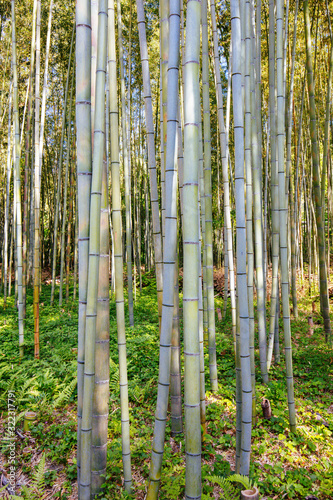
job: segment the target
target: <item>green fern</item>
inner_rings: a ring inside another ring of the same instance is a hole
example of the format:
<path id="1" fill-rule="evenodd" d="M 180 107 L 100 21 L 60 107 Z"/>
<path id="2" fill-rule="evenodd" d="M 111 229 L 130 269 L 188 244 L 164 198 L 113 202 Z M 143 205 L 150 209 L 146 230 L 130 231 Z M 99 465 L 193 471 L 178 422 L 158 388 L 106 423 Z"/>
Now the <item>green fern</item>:
<path id="1" fill-rule="evenodd" d="M 32 482 L 30 487 L 24 486 L 22 487 L 22 491 L 23 497 L 17 497 L 18 499 L 23 500 L 37 500 L 41 497 L 44 492 L 45 485 L 44 474 L 45 465 L 46 459 L 46 455 L 44 452 L 36 468 L 32 478 Z"/>
<path id="2" fill-rule="evenodd" d="M 44 452 L 35 471 L 33 475 L 32 484 L 32 488 L 37 489 L 38 492 L 42 492 L 45 486 L 44 477 L 44 472 L 46 459 L 46 455 Z"/>
<path id="3" fill-rule="evenodd" d="M 119 380 L 120 382 L 119 368 L 117 364 L 110 358 L 110 390 L 111 394 L 118 393 L 119 391 Z"/>
<path id="4" fill-rule="evenodd" d="M 249 477 L 238 474 L 235 474 L 228 477 L 228 480 L 232 482 L 236 482 L 240 484 L 245 490 L 248 489 L 252 489 L 254 485 L 252 481 L 249 478 Z"/>
<path id="5" fill-rule="evenodd" d="M 77 380 L 76 378 L 70 382 L 58 396 L 53 403 L 53 408 L 57 408 L 64 404 L 66 404 L 69 400 L 77 384 Z"/>
<path id="6" fill-rule="evenodd" d="M 253 487 L 252 483 L 248 477 L 239 474 L 235 474 L 224 478 L 221 476 L 208 476 L 207 479 L 211 482 L 216 483 L 222 488 L 223 492 L 223 496 L 220 500 L 234 500 L 240 496 L 240 490 L 238 486 L 235 486 L 231 483 L 236 483 L 241 486 L 245 489 L 250 489 Z"/>

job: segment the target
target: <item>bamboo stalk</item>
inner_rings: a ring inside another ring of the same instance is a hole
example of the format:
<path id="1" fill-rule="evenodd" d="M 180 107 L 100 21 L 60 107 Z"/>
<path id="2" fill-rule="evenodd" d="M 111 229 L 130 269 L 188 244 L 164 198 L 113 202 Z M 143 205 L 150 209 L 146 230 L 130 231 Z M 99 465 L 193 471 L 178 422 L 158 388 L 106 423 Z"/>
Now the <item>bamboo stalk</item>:
<path id="1" fill-rule="evenodd" d="M 316 123 L 316 111 L 314 91 L 314 86 L 312 62 L 311 49 L 311 38 L 309 14 L 308 1 L 304 0 L 304 14 L 305 34 L 306 50 L 307 72 L 307 78 L 310 110 L 310 128 L 311 140 L 312 160 L 313 186 L 316 209 L 316 222 L 318 234 L 318 253 L 320 262 L 319 266 L 320 282 L 320 292 L 326 341 L 332 343 L 331 334 L 330 316 L 327 279 L 327 263 L 325 247 L 325 235 L 323 215 L 323 204 L 321 198 L 320 173 L 319 164 L 319 155 Z"/>
<path id="2" fill-rule="evenodd" d="M 71 61 L 75 30 L 75 23 L 73 29 L 68 64 L 63 108 L 62 119 L 62 125 L 60 143 L 60 148 L 58 169 L 57 188 L 55 207 L 53 245 L 52 275 L 51 298 L 51 306 L 54 301 L 56 270 L 57 254 L 57 245 L 58 225 L 59 221 L 60 201 L 61 179 L 63 160 L 63 149 L 66 118 L 67 105 L 69 84 L 70 72 Z"/>
<path id="3" fill-rule="evenodd" d="M 176 194 L 178 181 L 175 166 L 177 160 L 178 104 L 178 86 L 180 39 L 180 9 L 179 0 L 173 0 L 170 4 L 170 26 L 168 70 L 167 107 L 167 137 L 165 163 L 165 236 L 165 245 L 163 249 L 163 293 L 162 316 L 160 339 L 160 360 L 158 390 L 151 465 L 147 499 L 157 498 L 160 479 L 165 436 L 170 379 L 170 367 L 173 315 L 175 302 L 174 297 L 174 286 L 176 266 L 177 226 L 177 199 Z"/>
<path id="4" fill-rule="evenodd" d="M 78 243 L 79 291 L 78 289 L 79 301 L 78 342 L 78 359 L 77 372 L 78 384 L 77 388 L 78 396 L 78 444 L 77 448 L 78 484 L 81 480 L 81 431 L 83 396 L 84 352 L 87 296 L 88 266 L 90 196 L 92 158 L 91 135 L 91 13 L 89 0 L 78 0 L 76 12 L 76 112 L 77 176 L 77 211 L 78 219 L 76 225 L 77 229 Z"/>
<path id="5" fill-rule="evenodd" d="M 200 259 L 199 248 L 199 237 L 198 176 L 199 158 L 198 140 L 200 116 L 200 98 L 199 75 L 201 2 L 194 0 L 187 0 L 185 55 L 183 68 L 184 72 L 184 167 L 183 192 L 184 216 L 183 243 L 184 265 L 183 290 L 184 332 L 184 367 L 185 371 L 184 390 L 185 423 L 186 441 L 185 448 L 186 454 L 185 499 L 201 499 L 201 440 L 200 417 L 200 355 L 199 332 L 199 279 L 198 272 Z"/>
<path id="6" fill-rule="evenodd" d="M 6 308 L 7 293 L 8 273 L 8 245 L 9 221 L 10 193 L 11 172 L 12 162 L 12 97 L 13 93 L 12 88 L 12 82 L 11 82 L 9 91 L 8 114 L 8 126 L 7 145 L 8 143 L 7 152 L 7 172 L 6 195 L 5 212 L 4 231 L 3 262 L 4 287 L 4 308 Z"/>
<path id="7" fill-rule="evenodd" d="M 69 109 L 68 115 L 67 132 L 67 148 L 66 155 L 65 178 L 63 200 L 62 226 L 61 233 L 61 244 L 60 267 L 60 273 L 59 296 L 59 306 L 63 305 L 62 304 L 63 298 L 63 282 L 64 278 L 65 256 L 65 231 L 67 219 L 66 217 L 67 211 L 67 193 L 68 189 L 69 167 L 69 162 L 71 150 L 71 136 L 72 114 L 73 91 L 74 83 L 74 69 L 73 67 L 72 76 Z"/>
<path id="8" fill-rule="evenodd" d="M 249 475 L 251 439 L 252 415 L 252 398 L 251 375 L 249 344 L 249 323 L 246 266 L 246 237 L 244 191 L 244 129 L 243 125 L 244 115 L 242 97 L 242 84 L 241 31 L 239 0 L 231 0 L 231 25 L 233 53 L 232 78 L 235 154 L 235 191 L 236 213 L 236 228 L 237 282 L 239 318 L 239 329 L 237 333 L 238 338 L 241 374 L 242 403 L 241 410 L 241 442 L 240 465 L 240 474 Z"/>
<path id="9" fill-rule="evenodd" d="M 209 89 L 209 68 L 208 45 L 207 3 L 207 0 L 201 0 L 202 16 L 202 78 L 203 112 L 204 146 L 204 175 L 205 197 L 205 240 L 206 254 L 207 300 L 208 322 L 208 339 L 209 363 L 211 390 L 216 392 L 218 388 L 216 357 L 215 322 L 214 291 L 213 262 L 213 226 L 212 203 L 212 186 L 211 163 L 211 143 L 210 120 Z"/>
<path id="10" fill-rule="evenodd" d="M 97 306 L 99 274 L 100 248 L 100 230 L 102 183 L 103 162 L 105 142 L 105 91 L 106 69 L 107 27 L 107 7 L 106 0 L 99 0 L 97 53 L 96 70 L 96 87 L 94 133 L 93 165 L 90 204 L 88 280 L 87 294 L 86 327 L 84 358 L 84 374 L 82 420 L 81 431 L 81 472 L 79 488 L 81 500 L 90 500 L 92 493 L 92 452 L 91 448 L 92 440 L 93 402 L 95 370 L 95 361 Z"/>
<path id="11" fill-rule="evenodd" d="M 15 182 L 14 186 L 15 198 L 16 237 L 17 276 L 18 298 L 18 315 L 19 337 L 19 349 L 20 357 L 23 357 L 24 347 L 24 317 L 23 294 L 22 261 L 22 228 L 21 199 L 20 164 L 20 137 L 19 116 L 18 93 L 17 59 L 16 50 L 16 34 L 15 11 L 15 0 L 11 0 L 12 14 L 12 60 L 13 82 L 13 110 L 14 132 L 15 161 L 14 165 L 15 173 Z"/>
<path id="12" fill-rule="evenodd" d="M 155 149 L 153 115 L 148 55 L 143 4 L 143 0 L 137 0 L 137 15 L 141 57 L 143 81 L 143 88 L 145 108 L 146 130 L 146 136 L 148 155 L 148 167 L 150 187 L 151 206 L 153 227 L 153 235 L 155 258 L 155 271 L 156 275 L 159 319 L 161 325 L 162 305 L 163 282 L 162 267 L 162 243 L 159 210 Z"/>
<path id="13" fill-rule="evenodd" d="M 127 365 L 126 350 L 125 320 L 124 303 L 123 278 L 122 235 L 121 203 L 120 182 L 119 138 L 118 133 L 119 126 L 118 121 L 117 70 L 115 38 L 115 23 L 114 0 L 108 0 L 108 16 L 109 22 L 108 35 L 108 58 L 110 85 L 109 95 L 110 101 L 110 112 L 111 156 L 112 219 L 114 251 L 115 285 L 117 324 L 117 334 L 119 358 L 120 392 L 121 416 L 122 440 L 122 450 L 125 490 L 130 494 L 132 481 L 131 472 L 130 437 L 128 397 Z"/>
<path id="14" fill-rule="evenodd" d="M 122 29 L 121 6 L 120 0 L 117 0 L 117 15 L 118 37 L 119 62 L 120 64 L 120 80 L 121 102 L 121 107 L 122 111 L 121 116 L 122 138 L 123 150 L 123 166 L 124 170 L 125 192 L 126 218 L 126 253 L 127 269 L 128 291 L 129 322 L 130 326 L 134 326 L 133 303 L 133 291 L 132 262 L 131 225 L 130 187 L 131 183 L 130 178 L 128 146 L 127 141 L 127 128 L 126 113 L 125 90 L 124 58 L 122 40 Z"/>
<path id="15" fill-rule="evenodd" d="M 279 238 L 280 248 L 281 284 L 285 352 L 286 372 L 288 399 L 288 403 L 290 430 L 296 432 L 296 419 L 294 393 L 292 362 L 292 350 L 290 324 L 289 289 L 288 257 L 287 240 L 287 218 L 288 210 L 286 202 L 285 188 L 286 184 L 284 165 L 285 121 L 285 109 L 284 96 L 283 73 L 283 3 L 281 0 L 277 0 L 276 19 L 276 31 L 277 35 L 276 52 L 276 57 L 277 65 L 276 69 L 277 81 L 277 151 L 278 169 L 279 213 L 280 236 Z"/>
<path id="16" fill-rule="evenodd" d="M 34 285 L 33 303 L 34 311 L 34 336 L 35 350 L 34 354 L 35 358 L 39 359 L 39 298 L 40 276 L 40 179 L 40 163 L 39 150 L 40 146 L 39 142 L 40 136 L 40 66 L 40 34 L 41 12 L 41 1 L 39 0 L 37 2 L 36 40 L 36 60 L 35 83 L 35 121 L 34 125 L 35 141 L 35 150 L 34 191 L 34 259 L 33 263 Z"/>

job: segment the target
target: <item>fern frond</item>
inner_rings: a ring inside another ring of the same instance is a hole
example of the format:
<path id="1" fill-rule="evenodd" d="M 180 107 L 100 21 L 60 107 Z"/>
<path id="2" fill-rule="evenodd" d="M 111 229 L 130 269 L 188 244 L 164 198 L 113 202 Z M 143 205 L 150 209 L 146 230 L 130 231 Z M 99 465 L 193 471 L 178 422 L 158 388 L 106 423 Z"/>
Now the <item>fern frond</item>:
<path id="1" fill-rule="evenodd" d="M 25 498 L 21 496 L 15 495 L 10 495 L 10 500 L 25 500 Z M 1 489 L 0 491 L 2 491 Z"/>
<path id="2" fill-rule="evenodd" d="M 46 455 L 44 452 L 35 471 L 33 475 L 32 484 L 32 489 L 36 489 L 40 494 L 44 489 L 45 485 L 44 476 L 44 471 L 46 459 Z"/>
<path id="3" fill-rule="evenodd" d="M 208 476 L 208 480 L 212 482 L 216 483 L 222 488 L 223 492 L 223 496 L 220 500 L 234 500 L 239 497 L 240 492 L 239 488 L 233 486 L 229 480 L 230 476 L 228 478 L 224 478 L 220 476 Z"/>
<path id="4" fill-rule="evenodd" d="M 23 400 L 25 398 L 28 391 L 28 388 L 30 388 L 30 391 L 35 390 L 36 386 L 35 383 L 36 375 L 35 377 L 27 379 L 19 390 L 19 391 L 16 396 L 16 398 L 18 402 Z"/>
<path id="5" fill-rule="evenodd" d="M 231 476 L 228 476 L 227 480 L 234 483 L 239 483 L 244 489 L 248 489 L 248 490 L 252 489 L 253 485 L 251 480 L 246 476 L 244 476 L 239 474 L 235 474 Z"/>
<path id="6" fill-rule="evenodd" d="M 218 484 L 223 490 L 224 495 L 221 500 L 233 500 L 238 497 L 239 499 L 240 489 L 232 484 L 230 483 L 236 483 L 245 489 L 252 489 L 253 485 L 252 481 L 246 476 L 238 474 L 234 474 L 224 478 L 221 476 L 208 476 L 207 479 L 212 482 Z"/>
<path id="7" fill-rule="evenodd" d="M 110 389 L 111 393 L 117 393 L 119 390 L 119 382 L 120 380 L 119 369 L 116 365 L 114 373 L 110 376 Z"/>
<path id="8" fill-rule="evenodd" d="M 53 403 L 53 408 L 57 408 L 62 405 L 68 402 L 77 384 L 77 379 L 75 378 L 70 382 L 58 396 Z"/>
<path id="9" fill-rule="evenodd" d="M 32 489 L 24 485 L 22 488 L 23 497 L 18 497 L 18 498 L 26 500 L 36 500 L 36 497 Z"/>
<path id="10" fill-rule="evenodd" d="M 16 424 L 17 427 L 18 422 L 21 421 L 21 418 L 22 420 L 26 412 L 26 410 L 25 410 L 21 412 L 20 412 L 16 418 L 15 420 Z"/>
<path id="11" fill-rule="evenodd" d="M 116 371 L 118 369 L 118 365 L 114 362 L 112 358 L 110 356 L 110 371 Z"/>
<path id="12" fill-rule="evenodd" d="M 129 395 L 129 398 L 133 400 L 135 399 L 137 402 L 141 402 L 143 398 L 143 395 L 144 389 L 142 389 L 137 385 L 133 386 L 135 387 L 129 387 L 128 391 Z"/>

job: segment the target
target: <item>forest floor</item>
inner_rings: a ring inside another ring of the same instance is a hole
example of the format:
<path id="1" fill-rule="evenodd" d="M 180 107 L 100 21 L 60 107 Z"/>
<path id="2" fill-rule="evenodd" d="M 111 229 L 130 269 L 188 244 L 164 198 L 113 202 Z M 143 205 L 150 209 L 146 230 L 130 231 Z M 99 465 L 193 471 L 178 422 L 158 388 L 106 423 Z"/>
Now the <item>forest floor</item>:
<path id="1" fill-rule="evenodd" d="M 73 300 L 71 287 L 69 300 L 62 305 L 50 306 L 50 284 L 43 284 L 40 301 L 40 361 L 34 360 L 32 291 L 28 289 L 25 328 L 25 355 L 22 361 L 18 358 L 18 344 L 17 313 L 12 296 L 4 310 L 3 295 L 0 299 L 0 433 L 4 438 L 10 425 L 8 409 L 15 411 L 17 433 L 14 441 L 16 476 L 16 494 L 24 498 L 48 499 L 55 498 L 72 500 L 77 499 L 76 468 L 76 412 L 77 300 Z M 319 294 L 308 295 L 308 281 L 298 284 L 299 318 L 291 320 L 297 425 L 297 434 L 289 433 L 282 331 L 280 335 L 281 363 L 272 365 L 269 385 L 262 385 L 259 370 L 259 352 L 256 347 L 257 384 L 256 393 L 257 417 L 253 427 L 250 477 L 258 485 L 262 500 L 302 499 L 311 495 L 321 500 L 333 499 L 333 351 L 325 342 L 319 308 Z M 148 478 L 157 388 L 159 343 L 157 306 L 154 277 L 144 274 L 142 291 L 137 291 L 134 311 L 135 327 L 126 327 L 127 343 L 132 460 L 134 499 L 144 499 Z M 209 476 L 216 475 L 226 477 L 235 470 L 235 376 L 230 306 L 229 302 L 226 317 L 221 320 L 216 315 L 216 331 L 219 389 L 217 393 L 207 392 L 207 432 L 202 451 L 202 470 L 203 498 L 224 498 L 220 488 L 210 481 Z M 115 302 L 110 300 L 110 406 L 108 460 L 105 490 L 101 498 L 108 499 L 129 498 L 122 491 L 121 435 L 117 361 L 116 321 Z M 184 435 L 172 439 L 168 425 L 159 499 L 179 500 L 184 496 L 185 474 Z M 6 483 L 10 469 L 10 448 L 6 440 L 2 439 L 0 454 L 0 471 L 2 484 Z M 215 272 L 216 307 L 223 311 L 223 270 Z M 23 417 L 27 410 L 36 412 L 36 418 L 29 431 L 23 432 Z M 273 416 L 268 420 L 263 418 L 261 402 L 264 397 L 270 400 Z M 309 331 L 308 318 L 311 314 L 314 323 L 313 332 Z M 205 382 L 209 388 L 209 374 L 207 370 Z M 0 497 L 9 494 L 5 491 L 0 492 Z"/>

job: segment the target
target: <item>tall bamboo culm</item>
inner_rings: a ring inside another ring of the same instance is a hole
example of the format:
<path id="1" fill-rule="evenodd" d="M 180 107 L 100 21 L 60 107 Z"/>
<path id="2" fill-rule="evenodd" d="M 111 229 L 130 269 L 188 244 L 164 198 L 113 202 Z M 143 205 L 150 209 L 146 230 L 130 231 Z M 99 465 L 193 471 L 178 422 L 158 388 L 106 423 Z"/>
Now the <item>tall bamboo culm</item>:
<path id="1" fill-rule="evenodd" d="M 171 407 L 171 435 L 182 434 L 182 406 L 180 356 L 180 339 L 179 320 L 178 249 L 177 238 L 178 232 L 177 207 L 178 195 L 171 197 L 171 193 L 178 193 L 178 174 L 177 170 L 178 158 L 179 93 L 179 70 L 180 48 L 180 0 L 172 0 L 169 4 L 169 43 L 167 103 L 167 135 L 165 171 L 166 191 L 168 198 L 166 202 L 166 225 L 171 223 L 168 233 L 175 242 L 171 247 L 170 243 L 164 253 L 164 262 L 170 265 L 173 261 L 174 287 L 174 306 L 171 339 L 170 391 Z"/>
<path id="2" fill-rule="evenodd" d="M 308 0 L 304 0 L 304 16 L 305 34 L 306 52 L 307 78 L 310 110 L 310 127 L 312 158 L 313 188 L 315 203 L 318 240 L 319 268 L 319 273 L 320 293 L 325 333 L 325 337 L 327 341 L 332 342 L 331 333 L 329 303 L 327 277 L 327 264 L 325 246 L 325 233 L 323 213 L 323 208 L 324 204 L 321 198 L 320 171 L 319 151 L 317 133 L 316 110 L 314 91 L 314 84 L 311 49 L 311 36 Z"/>
<path id="3" fill-rule="evenodd" d="M 205 239 L 206 263 L 207 295 L 208 329 L 208 339 L 209 363 L 211 390 L 217 392 L 218 386 L 216 358 L 215 321 L 214 290 L 213 261 L 213 226 L 212 203 L 211 155 L 210 107 L 209 100 L 209 65 L 208 42 L 207 2 L 208 0 L 201 0 L 202 18 L 202 86 L 203 108 L 204 149 L 204 176 L 205 198 Z"/>
<path id="4" fill-rule="evenodd" d="M 40 169 L 39 156 L 40 122 L 40 38 L 41 6 L 40 0 L 37 0 L 36 43 L 36 60 L 35 83 L 35 122 L 34 126 L 35 138 L 35 153 L 34 157 L 35 161 L 34 182 L 34 201 L 35 205 L 34 210 L 34 258 L 33 262 L 34 276 L 34 294 L 33 298 L 34 308 L 34 330 L 35 358 L 39 358 L 39 298 L 40 276 L 40 177 L 39 173 Z"/>
<path id="5" fill-rule="evenodd" d="M 95 371 L 95 358 L 97 315 L 97 308 L 100 249 L 100 231 L 103 161 L 105 148 L 105 92 L 106 70 L 107 24 L 107 7 L 106 0 L 99 0 L 98 21 L 97 59 L 96 70 L 96 87 L 94 133 L 93 165 L 90 203 L 88 276 L 86 322 L 84 373 L 82 418 L 81 433 L 81 471 L 79 489 L 81 500 L 89 500 L 92 496 L 91 484 L 92 480 L 92 428 L 93 402 Z"/>
<path id="6" fill-rule="evenodd" d="M 255 391 L 254 347 L 254 335 L 255 333 L 253 293 L 254 279 L 254 260 L 253 237 L 253 217 L 252 219 L 253 205 L 252 174 L 252 155 L 251 140 L 252 136 L 251 132 L 252 128 L 251 97 L 251 67 L 252 51 L 250 21 L 250 1 L 246 0 L 245 11 L 247 20 L 245 28 L 245 63 L 244 88 L 245 120 L 244 118 L 245 130 L 245 149 L 244 153 L 245 161 L 246 183 L 246 231 L 247 253 L 247 264 L 248 268 L 247 273 L 248 298 L 249 310 L 250 346 L 252 391 Z M 255 400 L 252 407 L 253 414 L 255 414 Z"/>
<path id="7" fill-rule="evenodd" d="M 278 174 L 276 144 L 276 99 L 275 76 L 275 15 L 274 0 L 270 0 L 269 5 L 269 107 L 270 111 L 269 115 L 270 123 L 270 154 L 271 176 L 271 206 L 272 234 L 272 287 L 270 309 L 269 337 L 268 341 L 267 360 L 267 369 L 269 370 L 272 361 L 276 320 L 278 280 L 279 254 L 279 211 Z"/>
<path id="8" fill-rule="evenodd" d="M 239 0 L 231 0 L 231 29 L 233 50 L 232 55 L 232 81 L 234 128 L 235 160 L 235 193 L 236 215 L 236 247 L 237 269 L 238 313 L 237 343 L 236 356 L 240 358 L 236 363 L 241 371 L 241 428 L 239 470 L 241 474 L 249 475 L 251 440 L 252 414 L 252 393 L 251 380 L 249 324 L 246 266 L 246 238 L 245 215 L 244 184 L 244 114 L 242 96 L 242 78 L 241 27 Z"/>
<path id="9" fill-rule="evenodd" d="M 78 249 L 79 283 L 79 309 L 78 332 L 78 358 L 77 373 L 78 383 L 77 387 L 78 397 L 78 444 L 77 449 L 78 483 L 80 485 L 81 457 L 81 431 L 83 396 L 84 354 L 85 331 L 87 296 L 88 266 L 89 229 L 90 200 L 92 159 L 91 136 L 91 13 L 89 0 L 78 0 L 76 11 L 76 127 L 77 135 L 76 139 L 77 147 L 77 189 L 78 211 Z"/>
<path id="10" fill-rule="evenodd" d="M 236 335 L 236 306 L 235 281 L 233 239 L 231 221 L 230 190 L 229 185 L 229 181 L 227 143 L 228 142 L 224 118 L 223 107 L 223 96 L 220 67 L 220 59 L 218 47 L 218 38 L 216 20 L 215 1 L 211 0 L 210 4 L 214 52 L 214 63 L 216 90 L 218 113 L 218 121 L 222 164 L 224 211 L 228 261 L 230 288 L 230 294 L 233 334 Z M 228 282 L 228 277 L 225 273 L 224 279 Z"/>
<path id="11" fill-rule="evenodd" d="M 15 157 L 14 161 L 15 177 L 15 184 L 14 188 L 15 194 L 15 207 L 16 229 L 16 247 L 17 269 L 18 306 L 19 345 L 19 349 L 20 357 L 23 357 L 24 347 L 24 314 L 23 295 L 22 250 L 22 225 L 21 202 L 20 162 L 20 137 L 19 114 L 18 87 L 17 65 L 16 44 L 15 4 L 15 0 L 11 0 L 12 20 L 12 60 L 13 82 L 13 109 L 14 131 L 14 145 Z"/>
<path id="12" fill-rule="evenodd" d="M 277 127 L 276 131 L 278 172 L 279 209 L 280 251 L 281 283 L 284 335 L 285 351 L 286 373 L 288 400 L 289 418 L 290 430 L 296 432 L 296 419 L 294 393 L 292 362 L 292 352 L 290 322 L 289 291 L 288 255 L 287 240 L 287 213 L 288 215 L 287 201 L 285 193 L 284 147 L 285 143 L 285 106 L 283 76 L 283 0 L 277 0 L 276 7 L 276 32 L 277 36 L 276 47 L 276 66 L 277 88 Z"/>
<path id="13" fill-rule="evenodd" d="M 27 119 L 25 139 L 25 166 L 24 170 L 25 174 L 24 191 L 23 224 L 23 252 L 22 256 L 23 262 L 23 270 L 24 298 L 25 296 L 25 290 L 29 275 L 27 261 L 28 233 L 28 194 L 29 172 L 29 166 L 30 150 L 32 139 L 32 132 L 31 125 L 33 109 L 33 76 L 35 56 L 36 28 L 37 0 L 34 0 L 32 19 L 32 28 L 31 45 L 30 58 L 29 81 L 29 91 L 27 107 Z"/>
<path id="14" fill-rule="evenodd" d="M 63 305 L 62 304 L 63 298 L 63 294 L 65 259 L 65 231 L 67 219 L 67 194 L 68 190 L 69 170 L 69 166 L 71 150 L 71 136 L 72 114 L 73 89 L 74 83 L 74 67 L 72 70 L 72 76 L 70 96 L 68 117 L 67 126 L 67 148 L 66 155 L 65 178 L 64 186 L 63 203 L 62 226 L 61 232 L 60 269 L 59 299 L 59 306 Z"/>
<path id="15" fill-rule="evenodd" d="M 128 135 L 127 128 L 126 107 L 125 90 L 125 82 L 124 61 L 122 35 L 121 1 L 117 0 L 117 15 L 118 37 L 119 62 L 120 66 L 120 80 L 121 102 L 121 123 L 122 133 L 123 155 L 124 180 L 125 188 L 126 221 L 126 255 L 127 269 L 128 291 L 129 322 L 130 326 L 134 326 L 133 303 L 133 289 L 132 266 L 132 245 L 131 241 L 132 235 L 131 212 L 130 193 L 130 185 L 131 187 L 129 160 L 130 153 L 128 150 L 128 143 L 127 139 Z"/>
<path id="16" fill-rule="evenodd" d="M 183 230 L 183 252 L 184 260 L 183 293 L 184 343 L 184 403 L 186 443 L 185 448 L 186 456 L 185 499 L 201 499 L 201 438 L 200 415 L 200 354 L 199 331 L 199 275 L 198 271 L 200 258 L 199 249 L 199 217 L 198 194 L 199 172 L 199 146 L 200 98 L 199 76 L 201 1 L 187 0 L 185 56 L 183 65 L 184 83 L 184 147 L 183 210 L 185 223 Z"/>
<path id="17" fill-rule="evenodd" d="M 130 440 L 127 369 L 124 302 L 123 279 L 122 225 L 121 208 L 120 173 L 119 144 L 118 101 L 117 69 L 114 0 L 108 0 L 108 19 L 109 23 L 108 32 L 108 56 L 109 78 L 109 94 L 110 104 L 109 108 L 110 116 L 111 150 L 111 176 L 112 198 L 112 221 L 114 240 L 115 293 L 116 297 L 117 331 L 119 362 L 120 390 L 121 419 L 122 439 L 122 452 L 125 490 L 130 493 L 132 484 L 131 467 Z"/>
<path id="18" fill-rule="evenodd" d="M 172 331 L 175 301 L 175 290 L 174 285 L 175 281 L 177 238 L 177 197 L 173 194 L 177 192 L 177 172 L 175 168 L 178 153 L 177 144 L 178 122 L 178 89 L 180 38 L 180 5 L 178 0 L 173 0 L 170 4 L 170 18 L 169 59 L 167 97 L 167 139 L 165 155 L 165 179 L 164 188 L 165 194 L 164 229 L 165 245 L 163 249 L 163 288 L 162 319 L 161 324 L 158 391 L 156 409 L 150 473 L 147 500 L 157 499 L 160 481 L 165 435 L 170 382 L 170 366 Z"/>
<path id="19" fill-rule="evenodd" d="M 57 187 L 54 216 L 54 224 L 53 247 L 52 272 L 51 297 L 51 306 L 54 301 L 55 286 L 56 274 L 57 252 L 58 245 L 57 241 L 60 205 L 61 180 L 63 160 L 63 150 L 65 130 L 66 120 L 66 116 L 68 96 L 70 77 L 70 69 L 71 65 L 72 53 L 75 31 L 75 23 L 73 29 L 70 50 L 68 63 L 67 70 L 67 75 L 66 80 L 64 101 L 63 106 L 62 121 L 62 125 L 60 143 L 59 162 L 58 166 Z"/>
<path id="20" fill-rule="evenodd" d="M 153 227 L 153 235 L 155 258 L 155 266 L 157 289 L 159 320 L 161 326 L 163 285 L 163 280 L 162 245 L 161 228 L 160 224 L 159 205 L 156 168 L 155 145 L 153 115 L 152 100 L 151 93 L 149 65 L 145 25 L 146 27 L 143 4 L 143 0 L 137 0 L 137 18 L 139 35 L 142 69 L 145 110 L 148 158 L 148 167 L 150 187 L 151 206 Z"/>
<path id="21" fill-rule="evenodd" d="M 4 249 L 3 253 L 4 283 L 4 308 L 6 308 L 7 291 L 8 275 L 8 252 L 9 248 L 8 244 L 9 228 L 10 194 L 11 173 L 12 167 L 12 149 L 13 151 L 12 142 L 12 98 L 13 92 L 12 87 L 12 83 L 11 81 L 9 92 L 8 115 L 8 132 L 7 139 L 8 143 L 7 152 L 7 171 L 6 194 L 5 212 L 4 233 Z"/>

